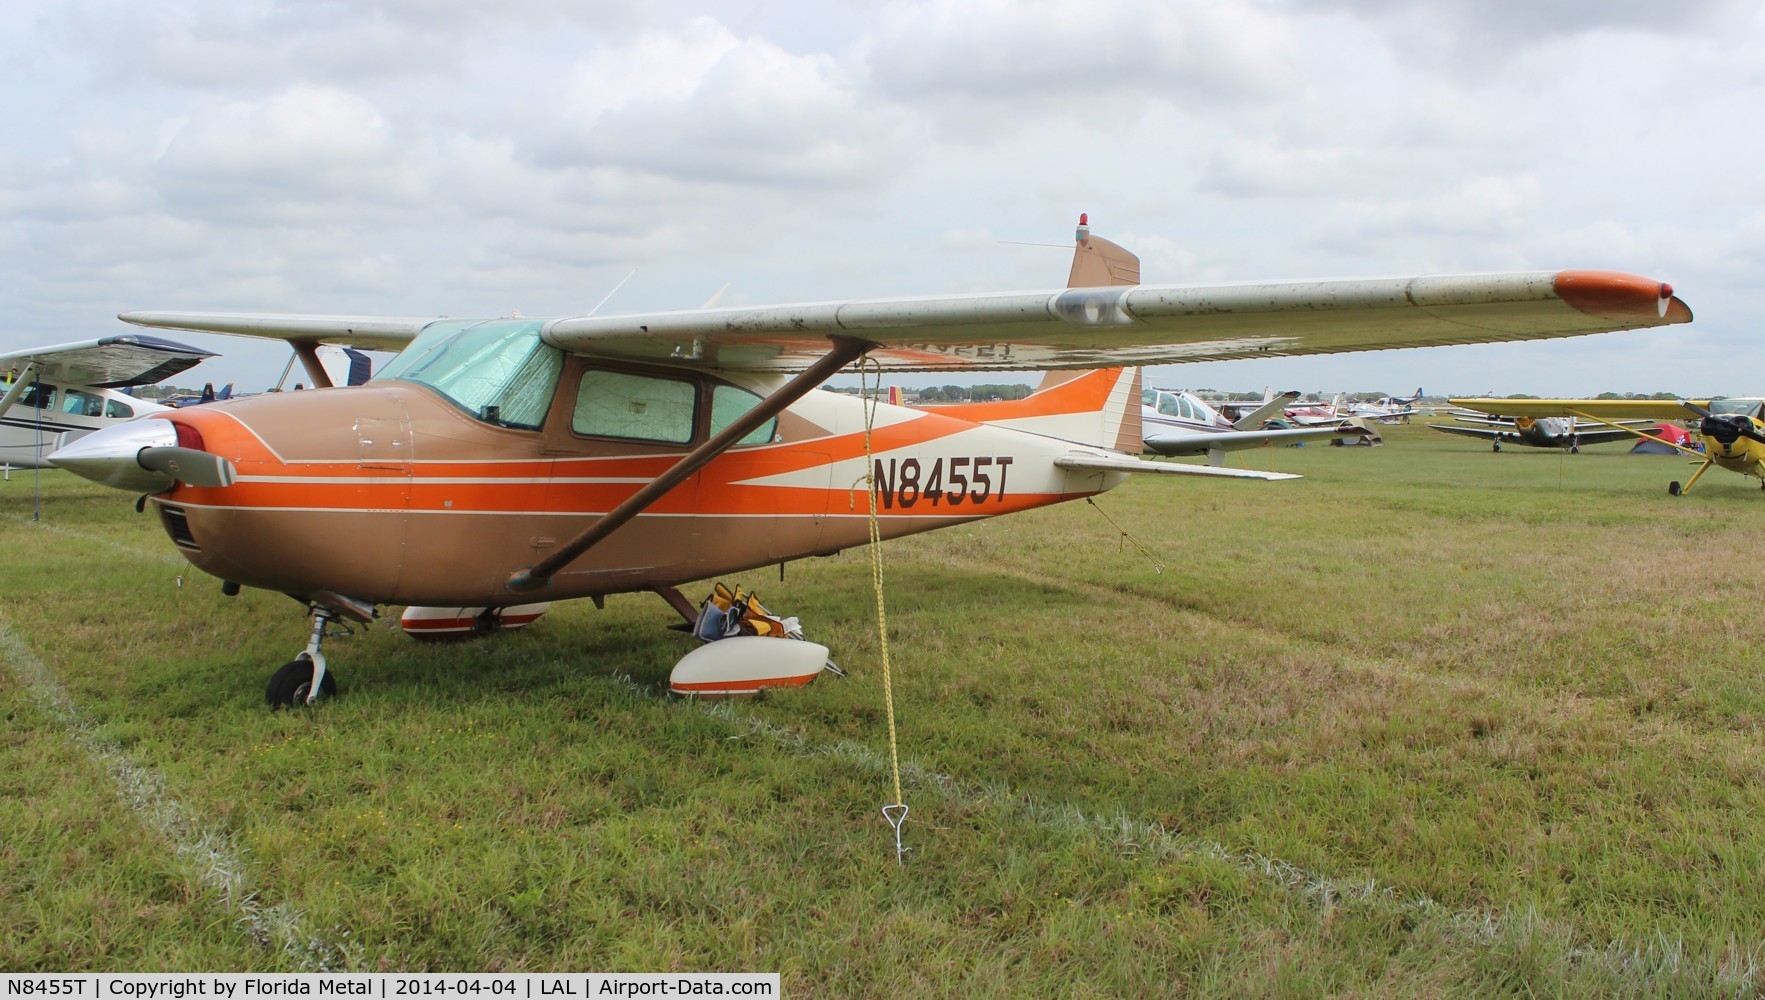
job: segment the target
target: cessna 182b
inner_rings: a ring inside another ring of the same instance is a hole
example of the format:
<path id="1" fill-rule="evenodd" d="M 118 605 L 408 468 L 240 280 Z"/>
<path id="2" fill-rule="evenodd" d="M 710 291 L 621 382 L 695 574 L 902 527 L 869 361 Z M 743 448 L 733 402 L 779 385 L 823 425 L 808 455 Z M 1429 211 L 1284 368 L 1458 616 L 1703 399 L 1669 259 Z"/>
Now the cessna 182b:
<path id="1" fill-rule="evenodd" d="M 1067 289 L 551 319 L 452 320 L 165 312 L 123 313 L 135 325 L 287 339 L 317 385 L 326 383 L 313 351 L 321 342 L 403 350 L 363 388 L 268 395 L 160 415 L 92 435 L 51 456 L 56 465 L 147 497 L 177 550 L 234 594 L 243 585 L 294 595 L 312 611 L 307 648 L 270 682 L 271 703 L 312 702 L 333 687 L 320 646 L 334 618 L 371 619 L 381 604 L 488 607 L 650 590 L 691 620 L 697 613 L 679 584 L 864 545 L 869 538 L 867 474 L 874 476 L 880 537 L 890 538 L 1095 495 L 1140 472 L 1276 479 L 1279 474 L 1140 461 L 1139 369 L 1124 366 L 1542 338 L 1689 322 L 1690 309 L 1662 282 L 1600 270 L 1221 286 L 1139 285 L 1137 257 L 1091 234 L 1082 219 Z M 891 406 L 816 389 L 831 374 L 860 361 L 880 371 L 1049 370 L 1041 388 L 1027 399 L 938 411 Z"/>
<path id="2" fill-rule="evenodd" d="M 1531 418 L 1564 417 L 1610 426 L 1632 436 L 1657 441 L 1702 463 L 1684 486 L 1677 480 L 1668 483 L 1669 495 L 1682 495 L 1712 466 L 1760 479 L 1765 490 L 1765 402 L 1757 398 L 1737 398 L 1717 400 L 1644 400 L 1502 399 L 1474 398 L 1452 400 L 1453 404 L 1484 412 L 1497 412 Z M 1701 452 L 1633 426 L 1638 421 L 1651 428 L 1657 421 L 1683 419 L 1689 414 L 1697 416 L 1705 447 Z"/>

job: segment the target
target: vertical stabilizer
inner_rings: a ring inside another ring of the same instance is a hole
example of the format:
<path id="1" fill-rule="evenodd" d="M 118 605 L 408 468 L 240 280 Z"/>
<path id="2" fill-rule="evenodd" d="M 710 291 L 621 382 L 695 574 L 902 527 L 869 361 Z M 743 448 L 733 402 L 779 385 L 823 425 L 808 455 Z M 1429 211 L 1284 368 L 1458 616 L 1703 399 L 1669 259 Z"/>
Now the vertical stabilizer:
<path id="1" fill-rule="evenodd" d="M 1088 224 L 1088 214 L 1082 214 L 1075 235 L 1075 251 L 1067 283 L 1069 287 L 1127 286 L 1140 284 L 1140 262 L 1137 256 L 1111 241 L 1091 235 Z"/>
<path id="2" fill-rule="evenodd" d="M 1075 371 L 1048 371 L 1032 395 L 1023 400 L 939 408 L 964 419 L 1006 426 L 1137 455 L 1144 451 L 1141 412 L 1141 373 L 1138 367 Z M 1075 249 L 1068 281 L 1068 287 L 1128 286 L 1140 284 L 1140 263 L 1138 257 L 1115 243 L 1090 234 L 1087 215 L 1081 214 L 1075 237 Z"/>

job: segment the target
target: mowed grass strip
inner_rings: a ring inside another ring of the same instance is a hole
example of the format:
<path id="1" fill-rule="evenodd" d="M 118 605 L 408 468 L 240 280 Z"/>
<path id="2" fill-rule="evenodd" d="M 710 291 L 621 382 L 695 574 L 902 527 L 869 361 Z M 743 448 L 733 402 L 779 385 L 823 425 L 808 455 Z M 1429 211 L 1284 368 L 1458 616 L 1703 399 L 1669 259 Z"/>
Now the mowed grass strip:
<path id="1" fill-rule="evenodd" d="M 1761 681 L 1744 600 L 1763 571 L 1743 559 L 1765 503 L 1753 481 L 1714 472 L 1681 500 L 1664 493 L 1689 467 L 1604 446 L 1573 456 L 1486 448 L 1415 427 L 1391 429 L 1386 449 L 1287 448 L 1246 459 L 1309 476 L 1277 484 L 1136 481 L 1097 502 L 1165 561 L 1161 573 L 1083 504 L 975 524 L 885 545 L 897 701 L 908 774 L 910 864 L 899 870 L 878 807 L 890 797 L 872 592 L 864 550 L 742 580 L 829 645 L 855 676 L 715 713 L 661 695 L 671 664 L 689 648 L 654 597 L 561 607 L 526 632 L 450 646 L 419 647 L 382 624 L 327 646 L 345 696 L 313 712 L 267 713 L 262 681 L 305 642 L 299 606 L 276 594 L 221 598 L 121 496 L 47 475 L 49 529 L 28 523 L 28 492 L 0 494 L 15 569 L 0 585 L 13 629 L 101 729 L 242 850 L 264 895 L 299 911 L 363 968 L 778 969 L 793 995 L 1097 990 L 1118 995 L 1202 992 L 1636 993 L 1756 990 L 1763 894 L 1748 875 L 1759 869 Z M 76 892 L 37 880 L 28 919 L 4 916 L 5 967 L 261 968 L 267 954 L 188 885 L 161 932 L 94 934 Z M 179 897 L 180 871 L 95 776 L 51 785 L 108 822 L 82 826 L 74 860 L 38 825 L 8 830 L 14 867 L 59 857 L 83 879 L 131 886 L 119 899 Z M 21 803 L 39 801 L 68 744 L 11 689 L 27 747 L 0 786 Z"/>

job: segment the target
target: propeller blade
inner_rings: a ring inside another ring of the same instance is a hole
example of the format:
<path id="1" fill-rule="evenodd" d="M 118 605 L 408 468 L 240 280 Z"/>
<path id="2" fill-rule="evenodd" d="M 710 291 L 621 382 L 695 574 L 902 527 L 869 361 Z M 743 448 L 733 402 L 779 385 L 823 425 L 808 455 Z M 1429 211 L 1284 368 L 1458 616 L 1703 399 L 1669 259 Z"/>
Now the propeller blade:
<path id="1" fill-rule="evenodd" d="M 236 469 L 230 461 L 207 452 L 183 447 L 147 447 L 138 452 L 137 461 L 143 468 L 159 472 L 192 486 L 209 487 L 223 487 L 232 485 L 236 479 Z"/>
<path id="2" fill-rule="evenodd" d="M 1702 418 L 1709 418 L 1713 416 L 1712 411 L 1695 403 L 1688 400 L 1679 400 L 1680 405 Z"/>

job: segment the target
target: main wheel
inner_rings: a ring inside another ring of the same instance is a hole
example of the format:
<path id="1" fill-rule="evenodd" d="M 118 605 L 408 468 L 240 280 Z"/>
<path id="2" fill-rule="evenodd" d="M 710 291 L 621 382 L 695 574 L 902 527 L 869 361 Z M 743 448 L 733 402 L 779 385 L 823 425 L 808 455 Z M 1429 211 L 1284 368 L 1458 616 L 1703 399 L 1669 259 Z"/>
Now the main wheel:
<path id="1" fill-rule="evenodd" d="M 272 710 L 306 704 L 310 688 L 313 664 L 310 660 L 302 658 L 287 663 L 273 674 L 266 688 L 266 699 Z M 320 699 L 334 697 L 337 689 L 333 674 L 328 670 L 320 684 Z"/>
<path id="2" fill-rule="evenodd" d="M 1578 454 L 1580 450 L 1578 443 L 1577 445 L 1572 445 L 1570 449 L 1569 448 L 1571 454 Z"/>
<path id="3" fill-rule="evenodd" d="M 1668 488 L 1669 495 L 1677 497 L 1682 494 L 1682 490 L 1681 484 L 1677 481 L 1670 481 Z"/>
<path id="4" fill-rule="evenodd" d="M 1492 444 L 1492 452 L 1498 453 L 1502 451 L 1501 445 L 1499 441 Z"/>

